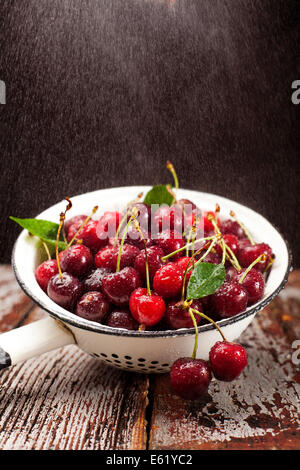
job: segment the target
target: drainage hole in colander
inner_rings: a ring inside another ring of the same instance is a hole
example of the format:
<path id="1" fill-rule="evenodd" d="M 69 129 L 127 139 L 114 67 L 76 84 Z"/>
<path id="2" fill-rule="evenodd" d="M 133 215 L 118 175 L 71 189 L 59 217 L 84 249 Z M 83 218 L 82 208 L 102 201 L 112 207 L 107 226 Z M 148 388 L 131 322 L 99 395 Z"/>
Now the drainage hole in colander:
<path id="1" fill-rule="evenodd" d="M 124 362 L 128 365 L 133 365 L 133 362 L 129 361 Z"/>
<path id="2" fill-rule="evenodd" d="M 108 354 L 103 353 L 100 353 L 101 356 L 105 358 L 109 357 L 106 355 Z"/>
<path id="3" fill-rule="evenodd" d="M 147 360 L 144 358 L 138 358 L 138 362 L 144 362 Z"/>
<path id="4" fill-rule="evenodd" d="M 110 355 L 114 358 L 119 358 L 119 356 L 117 354 L 113 353 Z"/>
<path id="5" fill-rule="evenodd" d="M 116 364 L 121 364 L 121 361 L 119 360 L 114 359 L 116 360 L 112 361 Z"/>
<path id="6" fill-rule="evenodd" d="M 159 364 L 159 362 L 157 361 L 151 361 L 151 364 Z"/>
<path id="7" fill-rule="evenodd" d="M 124 358 L 128 360 L 131 360 L 133 358 L 131 356 L 125 355 Z"/>

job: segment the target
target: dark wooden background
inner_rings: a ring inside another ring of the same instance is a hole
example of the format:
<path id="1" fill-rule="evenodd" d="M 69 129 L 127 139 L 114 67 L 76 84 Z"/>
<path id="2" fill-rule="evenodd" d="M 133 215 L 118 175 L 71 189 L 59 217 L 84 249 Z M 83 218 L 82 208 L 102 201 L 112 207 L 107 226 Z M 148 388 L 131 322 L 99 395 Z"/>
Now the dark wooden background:
<path id="1" fill-rule="evenodd" d="M 0 105 L 1 207 L 1 261 L 9 261 L 11 249 L 18 231 L 7 215 L 33 216 L 64 197 L 110 186 L 167 182 L 170 175 L 163 169 L 166 159 L 172 160 L 178 171 L 182 187 L 212 192 L 237 200 L 260 212 L 281 229 L 292 245 L 296 265 L 300 266 L 300 251 L 298 239 L 299 174 L 299 152 L 296 129 L 296 115 L 300 111 L 291 101 L 291 82 L 300 78 L 297 45 L 299 39 L 295 0 L 26 0 L 0 0 L 0 79 L 7 83 L 7 105 Z"/>

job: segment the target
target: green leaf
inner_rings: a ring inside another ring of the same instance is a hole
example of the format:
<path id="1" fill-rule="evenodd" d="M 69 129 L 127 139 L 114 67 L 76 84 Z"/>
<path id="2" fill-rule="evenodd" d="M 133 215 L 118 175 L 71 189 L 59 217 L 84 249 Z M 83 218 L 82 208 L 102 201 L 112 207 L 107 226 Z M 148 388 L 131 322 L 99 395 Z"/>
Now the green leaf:
<path id="1" fill-rule="evenodd" d="M 10 219 L 14 221 L 19 224 L 22 228 L 26 229 L 32 234 L 38 237 L 45 242 L 51 246 L 56 246 L 56 241 L 57 233 L 59 225 L 50 221 L 40 219 L 30 218 L 19 218 L 10 216 Z M 58 246 L 60 251 L 65 249 L 67 245 L 63 240 L 62 234 L 60 234 L 60 240 Z"/>
<path id="2" fill-rule="evenodd" d="M 166 185 L 155 185 L 157 186 L 153 186 L 151 190 L 146 194 L 144 201 L 144 203 L 150 206 L 155 204 L 159 205 L 166 204 L 170 206 L 171 206 L 173 202 L 174 202 L 173 197 L 168 191 Z"/>
<path id="3" fill-rule="evenodd" d="M 202 262 L 195 266 L 189 281 L 187 289 L 187 300 L 197 299 L 213 294 L 223 283 L 225 279 L 226 272 L 223 264 L 216 265 L 211 263 Z"/>

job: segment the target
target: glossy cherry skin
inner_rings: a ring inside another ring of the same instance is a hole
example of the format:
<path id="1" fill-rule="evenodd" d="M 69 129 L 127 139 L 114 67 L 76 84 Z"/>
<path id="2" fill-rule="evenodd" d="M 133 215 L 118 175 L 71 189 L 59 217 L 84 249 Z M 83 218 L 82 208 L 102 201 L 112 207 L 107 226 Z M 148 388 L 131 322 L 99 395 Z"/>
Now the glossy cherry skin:
<path id="1" fill-rule="evenodd" d="M 78 233 L 76 237 L 79 240 L 81 240 L 81 243 L 89 248 L 94 254 L 98 251 L 108 243 L 108 238 L 106 235 L 104 239 L 99 238 L 98 233 L 97 226 L 98 228 L 98 221 L 94 220 L 90 220 Z M 73 226 L 71 227 L 68 234 L 68 241 L 70 241 L 71 234 L 70 233 Z M 101 235 L 100 231 L 99 235 Z"/>
<path id="2" fill-rule="evenodd" d="M 148 232 L 151 228 L 151 208 L 147 204 L 140 202 L 135 202 L 137 203 L 133 203 L 128 206 L 127 210 L 131 210 L 136 209 L 137 213 L 136 218 L 141 228 Z M 128 214 L 127 221 L 129 221 L 130 217 Z"/>
<path id="3" fill-rule="evenodd" d="M 173 390 L 179 397 L 189 400 L 196 400 L 202 397 L 207 391 L 212 377 L 209 363 L 203 360 L 185 357 L 176 360 L 173 364 L 170 373 L 170 383 Z"/>
<path id="4" fill-rule="evenodd" d="M 141 231 L 143 236 L 141 236 L 141 234 L 133 224 L 131 224 L 128 229 L 125 238 L 125 243 L 133 245 L 139 248 L 140 250 L 145 248 L 145 244 L 144 239 L 146 242 L 146 247 L 151 246 L 153 243 L 147 231 L 142 228 L 140 228 L 140 232 Z M 119 237 L 119 243 L 122 238 L 124 233 L 125 232 L 121 231 Z"/>
<path id="5" fill-rule="evenodd" d="M 182 302 L 173 301 L 168 304 L 165 315 L 165 322 L 169 328 L 173 329 L 188 328 L 194 328 L 193 321 L 189 313 L 188 309 L 183 307 Z M 194 300 L 191 305 L 192 308 L 199 311 L 199 312 L 203 312 L 203 308 L 202 304 L 200 300 Z M 202 317 L 193 312 L 197 325 L 200 325 Z"/>
<path id="6" fill-rule="evenodd" d="M 236 221 L 229 219 L 226 220 L 221 222 L 220 226 L 220 230 L 223 235 L 227 234 L 231 234 L 235 235 L 238 239 L 242 239 L 246 236 L 243 230 L 240 225 Z"/>
<path id="7" fill-rule="evenodd" d="M 137 330 L 139 326 L 138 322 L 134 319 L 129 310 L 120 308 L 112 311 L 107 317 L 106 321 L 106 325 L 112 327 L 117 328 L 121 328 L 129 330 Z"/>
<path id="8" fill-rule="evenodd" d="M 40 287 L 46 292 L 47 292 L 48 283 L 53 276 L 58 273 L 58 270 L 57 261 L 52 259 L 50 260 L 45 261 L 36 268 L 35 275 L 37 281 Z"/>
<path id="9" fill-rule="evenodd" d="M 180 234 L 180 233 L 173 230 L 169 231 L 164 231 L 159 234 L 156 240 L 156 244 L 163 250 L 165 255 L 167 255 L 174 252 L 181 248 L 185 245 L 185 241 L 181 235 Z M 182 256 L 182 252 L 180 252 L 174 255 L 173 255 L 171 259 L 173 260 L 177 259 Z"/>
<path id="10" fill-rule="evenodd" d="M 211 368 L 216 379 L 223 381 L 229 382 L 235 380 L 241 373 L 248 363 L 247 354 L 245 350 L 240 344 L 234 343 L 222 341 L 223 342 L 217 342 L 211 349 L 209 355 L 209 360 Z"/>
<path id="11" fill-rule="evenodd" d="M 78 215 L 66 220 L 64 223 L 64 229 L 66 234 L 68 234 L 69 230 L 71 227 L 71 226 L 76 224 L 77 228 L 76 231 L 80 227 L 82 223 L 86 220 L 88 216 L 86 215 Z"/>
<path id="12" fill-rule="evenodd" d="M 207 256 L 203 259 L 203 263 L 204 262 L 215 264 L 220 264 L 222 259 L 219 255 L 218 253 L 209 252 Z M 195 257 L 198 259 L 200 259 L 202 255 L 203 257 L 204 251 L 203 253 Z"/>
<path id="13" fill-rule="evenodd" d="M 74 245 L 61 252 L 59 260 L 60 260 L 60 264 L 61 270 L 69 273 L 76 277 L 84 276 L 93 266 L 93 257 L 91 252 L 89 248 L 83 245 Z"/>
<path id="14" fill-rule="evenodd" d="M 110 304 L 106 299 L 103 294 L 97 291 L 88 292 L 83 295 L 79 300 L 76 306 L 76 310 L 75 311 L 76 315 L 82 318 L 92 321 L 96 322 L 101 323 L 110 310 Z"/>
<path id="15" fill-rule="evenodd" d="M 239 240 L 235 235 L 231 234 L 225 234 L 223 237 L 223 239 L 226 244 L 231 250 L 234 254 L 235 255 L 237 255 L 239 248 Z M 222 256 L 223 251 L 221 243 L 215 245 L 215 249 L 219 255 L 220 256 Z"/>
<path id="16" fill-rule="evenodd" d="M 118 272 L 108 274 L 102 278 L 102 291 L 106 296 L 109 301 L 116 305 L 120 306 L 124 306 L 128 305 L 130 296 L 133 291 L 138 288 L 142 286 L 142 280 L 139 272 L 132 267 L 126 267 Z"/>
<path id="17" fill-rule="evenodd" d="M 182 269 L 182 270 L 184 273 L 186 269 L 191 267 L 192 268 L 193 264 L 192 259 L 191 257 L 184 256 L 174 261 L 174 264 Z M 186 282 L 188 282 L 190 278 L 193 271 L 193 270 L 194 269 L 190 269 L 186 274 Z"/>
<path id="18" fill-rule="evenodd" d="M 99 268 L 105 268 L 110 270 L 114 270 L 113 265 L 113 255 L 117 253 L 119 248 L 109 245 L 99 250 L 95 256 L 94 262 L 96 267 Z"/>
<path id="19" fill-rule="evenodd" d="M 231 282 L 225 281 L 221 286 L 211 298 L 212 305 L 214 309 L 219 315 L 222 318 L 228 318 L 236 315 L 246 309 L 248 301 L 248 295 L 246 289 L 241 285 L 235 282 Z"/>
<path id="20" fill-rule="evenodd" d="M 57 274 L 51 278 L 48 284 L 47 291 L 49 297 L 56 303 L 62 307 L 68 310 L 72 310 L 74 306 L 77 301 L 81 296 L 83 292 L 83 288 L 81 282 L 77 278 L 67 272 L 63 272 L 61 278 L 59 274 Z"/>
<path id="21" fill-rule="evenodd" d="M 105 275 L 110 273 L 110 270 L 109 270 L 105 268 L 97 268 L 91 272 L 86 276 L 82 282 L 83 286 L 84 292 L 88 292 L 95 291 L 101 292 L 102 282 L 102 280 Z"/>
<path id="22" fill-rule="evenodd" d="M 153 281 L 153 287 L 156 292 L 161 296 L 165 298 L 174 298 L 179 296 L 181 292 L 183 283 L 183 279 L 184 275 L 182 269 L 173 263 L 168 263 L 159 269 L 155 274 Z"/>
<path id="23" fill-rule="evenodd" d="M 153 221 L 154 227 L 156 227 L 159 232 L 164 231 L 176 230 L 182 233 L 184 229 L 184 215 L 181 207 L 177 205 L 174 205 L 170 207 L 162 205 L 154 214 Z"/>
<path id="24" fill-rule="evenodd" d="M 164 314 L 165 310 L 165 303 L 163 299 L 157 294 L 153 291 L 149 296 L 146 288 L 139 288 L 131 293 L 129 303 L 129 307 L 132 315 L 138 323 L 148 326 L 152 326 L 158 323 L 162 318 Z"/>
<path id="25" fill-rule="evenodd" d="M 244 279 L 241 284 L 246 290 L 248 294 L 248 305 L 252 305 L 257 302 L 263 297 L 264 293 L 265 285 L 265 281 L 263 276 L 261 272 L 256 270 L 257 269 L 252 268 L 246 275 Z M 243 269 L 239 272 L 235 271 L 235 275 L 233 277 L 233 281 L 239 282 L 243 275 L 246 270 L 247 269 Z"/>
<path id="26" fill-rule="evenodd" d="M 147 249 L 148 264 L 149 270 L 149 276 L 150 280 L 152 280 L 157 270 L 163 266 L 161 259 L 164 255 L 163 250 L 157 246 L 152 246 Z M 137 256 L 134 263 L 134 267 L 141 275 L 146 280 L 146 255 L 145 250 L 142 250 Z"/>
<path id="27" fill-rule="evenodd" d="M 258 258 L 261 254 L 266 254 L 266 260 L 258 262 L 255 266 L 255 270 L 256 269 L 262 272 L 270 262 L 270 258 L 272 255 L 272 250 L 268 244 L 262 243 L 253 245 L 249 245 L 239 249 L 238 255 L 238 259 L 242 267 L 247 267 Z"/>
<path id="28" fill-rule="evenodd" d="M 95 266 L 100 268 L 100 267 L 109 269 L 112 271 L 116 270 L 119 251 L 119 247 L 108 246 L 104 248 L 97 253 L 95 257 Z M 129 266 L 133 266 L 136 258 L 139 255 L 140 251 L 137 247 L 126 243 L 127 244 L 123 244 L 122 251 L 120 259 L 120 269 Z"/>
<path id="29" fill-rule="evenodd" d="M 122 217 L 120 213 L 115 211 L 106 211 L 100 218 L 98 222 L 97 228 L 97 232 L 99 237 L 105 239 L 114 236 L 119 225 Z"/>
<path id="30" fill-rule="evenodd" d="M 197 207 L 191 200 L 187 199 L 181 199 L 178 201 L 178 205 L 182 207 L 187 215 L 192 213 L 193 211 L 197 210 Z"/>
<path id="31" fill-rule="evenodd" d="M 214 227 L 212 223 L 209 219 L 210 215 L 214 217 L 217 224 L 218 225 L 220 225 L 220 221 L 219 220 L 216 216 L 216 213 L 212 211 L 208 211 L 203 213 L 203 223 L 205 236 L 207 236 L 209 232 L 214 232 Z"/>

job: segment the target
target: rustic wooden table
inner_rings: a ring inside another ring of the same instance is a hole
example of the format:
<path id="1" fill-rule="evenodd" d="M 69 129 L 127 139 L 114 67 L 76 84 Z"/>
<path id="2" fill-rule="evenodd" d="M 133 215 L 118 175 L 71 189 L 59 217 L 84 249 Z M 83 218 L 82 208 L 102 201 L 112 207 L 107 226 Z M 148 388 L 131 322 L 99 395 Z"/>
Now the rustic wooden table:
<path id="1" fill-rule="evenodd" d="M 184 449 L 300 449 L 300 352 L 293 348 L 295 340 L 300 339 L 300 271 L 293 271 L 290 276 L 288 286 L 268 307 L 258 315 L 239 340 L 248 350 L 249 366 L 241 378 L 232 384 L 213 382 L 207 395 L 203 400 L 193 403 L 185 402 L 173 395 L 169 387 L 167 376 L 152 376 L 133 374 L 107 367 L 74 346 L 68 346 L 20 364 L 2 372 L 0 376 L 0 449 Z M 1 265 L 0 270 L 0 331 L 4 332 L 36 320 L 46 315 L 20 291 L 9 265 Z"/>

